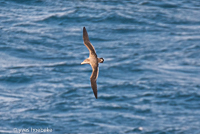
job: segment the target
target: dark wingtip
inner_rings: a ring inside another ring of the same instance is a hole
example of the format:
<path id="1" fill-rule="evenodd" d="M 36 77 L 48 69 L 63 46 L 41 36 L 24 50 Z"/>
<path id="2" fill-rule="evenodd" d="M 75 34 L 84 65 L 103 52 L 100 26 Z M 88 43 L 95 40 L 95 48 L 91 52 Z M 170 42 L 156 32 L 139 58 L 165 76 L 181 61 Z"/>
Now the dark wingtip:
<path id="1" fill-rule="evenodd" d="M 84 26 L 83 28 L 83 38 L 84 42 L 87 41 L 89 41 L 89 39 L 86 28 Z"/>
<path id="2" fill-rule="evenodd" d="M 98 98 L 97 94 L 97 90 L 95 93 L 93 90 L 95 98 L 97 99 Z"/>
<path id="3" fill-rule="evenodd" d="M 97 99 L 97 94 L 95 94 L 95 98 Z"/>
<path id="4" fill-rule="evenodd" d="M 83 27 L 83 34 L 88 32 L 86 30 L 86 29 L 87 28 Z"/>

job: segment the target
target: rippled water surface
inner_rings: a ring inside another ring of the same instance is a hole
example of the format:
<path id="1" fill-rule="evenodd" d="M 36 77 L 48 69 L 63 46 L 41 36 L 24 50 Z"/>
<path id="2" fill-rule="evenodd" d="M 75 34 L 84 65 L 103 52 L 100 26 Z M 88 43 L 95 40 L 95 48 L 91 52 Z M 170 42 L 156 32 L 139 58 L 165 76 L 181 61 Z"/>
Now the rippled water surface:
<path id="1" fill-rule="evenodd" d="M 98 0 L 78 0 L 74 1 L 56 0 L 0 0 L 0 107 L 0 133 L 13 133 L 20 132 L 20 129 L 26 129 L 25 133 L 30 133 L 31 129 L 52 129 L 52 133 L 127 133 L 144 134 L 148 133 L 165 134 L 177 133 L 184 134 L 200 134 L 200 2 L 197 0 L 181 0 L 159 1 L 140 0 L 120 1 L 112 0 L 108 1 Z M 91 42 L 94 46 L 99 57 L 103 57 L 105 62 L 100 65 L 100 73 L 97 81 L 98 85 L 98 99 L 95 99 L 90 83 L 91 66 L 79 64 L 88 56 L 89 52 L 83 43 L 82 34 L 82 30 L 85 25 L 88 32 Z"/>

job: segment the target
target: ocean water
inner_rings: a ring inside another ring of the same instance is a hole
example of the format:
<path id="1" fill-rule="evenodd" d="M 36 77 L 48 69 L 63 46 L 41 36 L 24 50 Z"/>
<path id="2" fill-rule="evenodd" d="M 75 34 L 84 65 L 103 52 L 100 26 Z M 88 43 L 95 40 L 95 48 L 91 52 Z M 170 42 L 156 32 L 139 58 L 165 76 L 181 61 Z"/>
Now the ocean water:
<path id="1" fill-rule="evenodd" d="M 167 1 L 143 0 L 126 0 L 122 1 L 112 0 L 78 0 L 74 1 L 58 0 L 0 0 L 0 133 L 4 134 L 9 133 L 50 133 L 54 134 L 83 133 L 111 134 L 122 133 L 145 134 L 200 134 L 200 4 L 199 0 L 171 0 Z M 98 90 L 98 99 L 95 99 L 90 83 L 91 66 L 79 64 L 89 55 L 88 49 L 84 46 L 82 36 L 82 30 L 85 25 L 91 42 L 95 47 L 98 57 L 103 57 L 105 61 L 99 65 L 99 76 L 97 80 Z"/>

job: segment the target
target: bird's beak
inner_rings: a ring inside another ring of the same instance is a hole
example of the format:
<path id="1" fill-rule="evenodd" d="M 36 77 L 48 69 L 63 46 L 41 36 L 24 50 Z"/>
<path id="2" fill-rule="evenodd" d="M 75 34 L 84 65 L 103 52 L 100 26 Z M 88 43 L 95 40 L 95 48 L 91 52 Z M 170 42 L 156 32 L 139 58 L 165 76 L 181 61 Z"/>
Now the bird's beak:
<path id="1" fill-rule="evenodd" d="M 85 64 L 84 60 L 81 64 Z"/>

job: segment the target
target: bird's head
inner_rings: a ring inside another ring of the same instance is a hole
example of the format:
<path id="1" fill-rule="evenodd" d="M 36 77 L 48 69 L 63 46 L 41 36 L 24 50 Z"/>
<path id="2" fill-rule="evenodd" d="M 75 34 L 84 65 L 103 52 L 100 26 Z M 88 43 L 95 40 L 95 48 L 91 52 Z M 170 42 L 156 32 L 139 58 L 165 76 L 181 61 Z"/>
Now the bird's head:
<path id="1" fill-rule="evenodd" d="M 104 59 L 102 58 L 98 58 L 100 59 L 99 63 L 103 63 L 104 61 Z"/>

